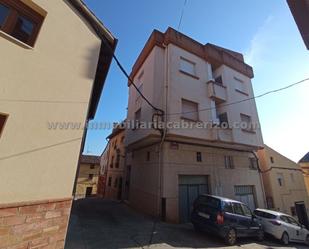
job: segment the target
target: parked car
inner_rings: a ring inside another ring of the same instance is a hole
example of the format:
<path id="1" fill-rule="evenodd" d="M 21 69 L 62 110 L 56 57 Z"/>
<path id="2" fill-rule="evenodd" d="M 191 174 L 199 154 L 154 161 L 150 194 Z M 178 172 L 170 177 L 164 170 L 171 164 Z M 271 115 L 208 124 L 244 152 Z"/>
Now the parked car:
<path id="1" fill-rule="evenodd" d="M 302 225 L 291 216 L 283 213 L 270 210 L 262 209 L 254 209 L 254 214 L 262 225 L 264 232 L 269 234 L 278 239 L 285 245 L 288 245 L 290 241 L 306 243 L 309 246 L 309 231 Z"/>
<path id="2" fill-rule="evenodd" d="M 238 237 L 256 237 L 260 242 L 264 237 L 264 233 L 261 225 L 254 217 L 250 209 L 243 203 L 222 197 L 210 195 L 201 195 L 194 201 L 193 210 L 191 216 L 191 221 L 197 231 L 208 232 L 222 237 L 228 245 L 234 245 L 236 242 Z"/>

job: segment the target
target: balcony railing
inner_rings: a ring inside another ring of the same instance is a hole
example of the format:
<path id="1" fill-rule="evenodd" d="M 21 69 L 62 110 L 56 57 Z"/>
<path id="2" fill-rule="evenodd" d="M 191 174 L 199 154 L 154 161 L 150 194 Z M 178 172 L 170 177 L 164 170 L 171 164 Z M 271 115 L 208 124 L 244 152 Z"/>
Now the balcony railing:
<path id="1" fill-rule="evenodd" d="M 215 100 L 216 102 L 221 103 L 226 101 L 227 99 L 227 92 L 226 87 L 221 84 L 216 82 L 212 80 L 207 82 L 208 97 L 209 97 Z"/>

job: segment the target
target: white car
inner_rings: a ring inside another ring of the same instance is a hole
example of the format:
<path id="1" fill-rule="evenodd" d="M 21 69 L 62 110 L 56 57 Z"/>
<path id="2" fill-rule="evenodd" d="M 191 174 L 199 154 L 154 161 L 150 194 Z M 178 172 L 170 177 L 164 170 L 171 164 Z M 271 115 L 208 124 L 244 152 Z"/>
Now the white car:
<path id="1" fill-rule="evenodd" d="M 305 227 L 295 220 L 292 216 L 282 213 L 270 210 L 262 209 L 257 209 L 253 211 L 256 218 L 261 224 L 265 233 L 267 233 L 280 240 L 285 245 L 289 244 L 289 242 L 296 242 L 305 243 L 309 246 L 309 231 Z"/>

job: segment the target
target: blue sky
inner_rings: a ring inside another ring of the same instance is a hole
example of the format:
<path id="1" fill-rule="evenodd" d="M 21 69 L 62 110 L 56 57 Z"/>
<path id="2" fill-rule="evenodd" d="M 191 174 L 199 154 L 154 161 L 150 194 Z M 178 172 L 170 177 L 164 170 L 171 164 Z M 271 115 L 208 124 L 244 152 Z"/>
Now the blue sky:
<path id="1" fill-rule="evenodd" d="M 254 1 L 242 0 L 187 0 L 181 26 L 180 31 L 202 43 L 211 43 L 244 53 L 246 62 L 253 66 L 255 75 L 252 81 L 254 89 L 256 95 L 284 86 L 309 77 L 309 52 L 305 47 L 285 0 L 258 0 Z M 154 1 L 136 0 L 125 1 L 121 0 L 84 0 L 91 10 L 99 17 L 119 41 L 116 51 L 117 56 L 127 70 L 131 71 L 132 66 L 153 29 L 165 31 L 168 26 L 177 29 L 184 2 L 183 0 L 158 0 Z M 303 84 L 282 92 L 264 97 L 256 100 L 262 129 L 264 142 L 279 152 L 297 162 L 309 149 L 309 136 L 308 127 L 309 121 L 308 108 L 309 80 Z M 128 95 L 127 81 L 113 61 L 108 75 L 94 122 L 116 122 L 125 119 Z M 101 154 L 106 144 L 106 138 L 111 130 L 89 130 L 84 153 L 89 154 Z"/>

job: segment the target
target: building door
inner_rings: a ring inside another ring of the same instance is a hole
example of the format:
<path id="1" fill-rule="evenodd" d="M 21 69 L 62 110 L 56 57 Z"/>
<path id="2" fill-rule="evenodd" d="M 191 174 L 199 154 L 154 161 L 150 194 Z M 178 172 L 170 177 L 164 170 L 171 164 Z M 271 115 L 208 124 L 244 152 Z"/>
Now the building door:
<path id="1" fill-rule="evenodd" d="M 295 205 L 296 213 L 298 217 L 299 222 L 303 225 L 308 229 L 309 229 L 309 222 L 307 213 L 305 203 L 302 201 L 298 202 L 295 202 Z"/>
<path id="2" fill-rule="evenodd" d="M 253 211 L 256 207 L 255 196 L 254 186 L 248 185 L 243 185 L 239 186 L 235 186 L 235 191 L 236 199 L 245 204 Z"/>
<path id="3" fill-rule="evenodd" d="M 179 219 L 181 223 L 185 223 L 190 222 L 190 217 L 194 200 L 201 194 L 208 194 L 210 193 L 209 189 L 209 185 L 208 176 L 199 176 L 183 175 L 179 177 Z"/>
<path id="4" fill-rule="evenodd" d="M 86 190 L 86 197 L 90 197 L 92 194 L 92 187 L 87 187 Z"/>

